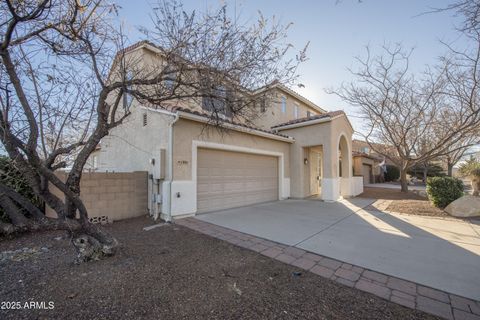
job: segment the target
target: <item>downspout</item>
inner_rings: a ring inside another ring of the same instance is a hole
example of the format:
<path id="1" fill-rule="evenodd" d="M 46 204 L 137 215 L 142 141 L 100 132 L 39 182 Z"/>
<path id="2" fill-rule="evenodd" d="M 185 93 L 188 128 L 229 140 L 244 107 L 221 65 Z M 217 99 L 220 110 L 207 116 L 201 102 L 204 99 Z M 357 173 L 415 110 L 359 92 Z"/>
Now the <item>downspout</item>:
<path id="1" fill-rule="evenodd" d="M 167 174 L 166 189 L 168 205 L 167 206 L 167 214 L 166 221 L 171 223 L 172 219 L 172 192 L 173 170 L 173 147 L 174 143 L 173 132 L 173 127 L 175 123 L 179 120 L 179 116 L 178 112 L 174 114 L 174 119 L 168 124 L 169 130 L 169 136 L 167 156 L 168 156 L 168 167 Z"/>

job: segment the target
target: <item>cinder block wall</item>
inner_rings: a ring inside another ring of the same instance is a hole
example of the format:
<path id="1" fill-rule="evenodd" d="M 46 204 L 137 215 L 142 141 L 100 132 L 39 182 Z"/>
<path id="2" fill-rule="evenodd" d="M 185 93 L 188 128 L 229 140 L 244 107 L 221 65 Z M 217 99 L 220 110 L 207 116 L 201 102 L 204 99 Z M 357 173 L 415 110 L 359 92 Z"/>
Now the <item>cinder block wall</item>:
<path id="1" fill-rule="evenodd" d="M 87 209 L 90 217 L 108 216 L 110 221 L 115 221 L 144 215 L 148 213 L 148 173 L 144 171 L 121 173 L 107 173 L 101 172 L 87 173 L 83 173 L 81 183 L 81 198 Z M 57 217 L 56 213 L 47 206 L 46 209 L 46 215 L 50 217 Z M 63 197 L 57 188 L 51 187 L 52 192 L 63 199 Z M 59 174 L 59 178 L 65 179 L 66 174 Z"/>

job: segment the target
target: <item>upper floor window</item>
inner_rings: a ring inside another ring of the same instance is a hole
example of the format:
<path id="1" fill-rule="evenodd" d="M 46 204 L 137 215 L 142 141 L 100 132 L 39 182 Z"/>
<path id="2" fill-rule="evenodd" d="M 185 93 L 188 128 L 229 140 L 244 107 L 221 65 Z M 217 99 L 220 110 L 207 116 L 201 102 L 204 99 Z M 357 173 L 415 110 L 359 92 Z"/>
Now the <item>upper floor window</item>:
<path id="1" fill-rule="evenodd" d="M 286 98 L 287 97 L 283 96 L 281 98 L 281 109 L 282 113 L 286 113 L 286 107 L 287 103 Z"/>
<path id="2" fill-rule="evenodd" d="M 93 169 L 97 169 L 98 165 L 98 159 L 96 155 L 94 156 L 93 157 L 93 162 L 92 160 L 93 164 L 92 162 Z"/>
<path id="3" fill-rule="evenodd" d="M 365 146 L 366 147 L 362 147 L 361 150 L 362 153 L 369 154 L 370 152 L 370 148 Z"/>
<path id="4" fill-rule="evenodd" d="M 210 95 L 205 95 L 202 99 L 202 108 L 205 110 L 216 113 L 222 114 L 226 116 L 231 116 L 232 111 L 233 97 L 224 85 L 219 85 L 212 90 Z"/>
<path id="5" fill-rule="evenodd" d="M 265 98 L 264 98 L 260 100 L 260 110 L 262 113 L 266 112 L 267 106 L 267 102 Z"/>
<path id="6" fill-rule="evenodd" d="M 127 112 L 128 112 L 133 101 L 133 97 L 130 93 L 126 92 L 124 92 L 123 97 L 123 107 L 126 113 Z M 131 71 L 128 71 L 126 72 L 124 81 L 129 81 L 133 79 L 133 75 Z M 125 84 L 124 90 L 126 91 L 131 90 L 131 85 L 127 85 Z"/>
<path id="7" fill-rule="evenodd" d="M 294 107 L 294 115 L 295 119 L 298 119 L 299 115 L 299 106 L 295 104 Z"/>
<path id="8" fill-rule="evenodd" d="M 309 118 L 311 117 L 311 112 L 309 111 L 308 110 L 306 115 L 308 119 Z"/>
<path id="9" fill-rule="evenodd" d="M 171 92 L 174 88 L 176 80 L 176 75 L 172 69 L 167 67 L 165 69 L 165 74 L 164 85 L 167 90 Z"/>

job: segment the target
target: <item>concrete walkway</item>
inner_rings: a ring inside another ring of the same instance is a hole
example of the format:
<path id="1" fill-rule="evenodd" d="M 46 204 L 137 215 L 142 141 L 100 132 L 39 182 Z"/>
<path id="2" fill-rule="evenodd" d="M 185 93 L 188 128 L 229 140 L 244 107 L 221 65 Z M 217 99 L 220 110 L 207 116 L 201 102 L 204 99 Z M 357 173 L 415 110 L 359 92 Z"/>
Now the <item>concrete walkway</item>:
<path id="1" fill-rule="evenodd" d="M 355 198 L 348 201 L 329 203 L 310 200 L 288 200 L 216 212 L 197 216 L 196 219 L 301 249 L 406 280 L 475 300 L 480 300 L 480 276 L 478 272 L 480 264 L 480 225 L 451 219 L 389 214 L 364 209 L 375 200 Z"/>

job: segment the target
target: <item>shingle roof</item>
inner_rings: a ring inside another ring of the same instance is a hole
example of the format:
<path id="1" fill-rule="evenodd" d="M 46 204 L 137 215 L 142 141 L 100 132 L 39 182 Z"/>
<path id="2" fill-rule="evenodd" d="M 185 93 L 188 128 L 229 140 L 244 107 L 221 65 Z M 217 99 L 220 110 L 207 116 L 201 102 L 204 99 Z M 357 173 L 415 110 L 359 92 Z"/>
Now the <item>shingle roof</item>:
<path id="1" fill-rule="evenodd" d="M 333 111 L 307 117 L 291 120 L 287 122 L 276 125 L 272 127 L 272 129 L 284 126 L 295 124 L 316 120 L 327 118 L 333 118 L 340 115 L 345 115 L 345 112 L 341 110 L 336 110 L 338 111 Z"/>

